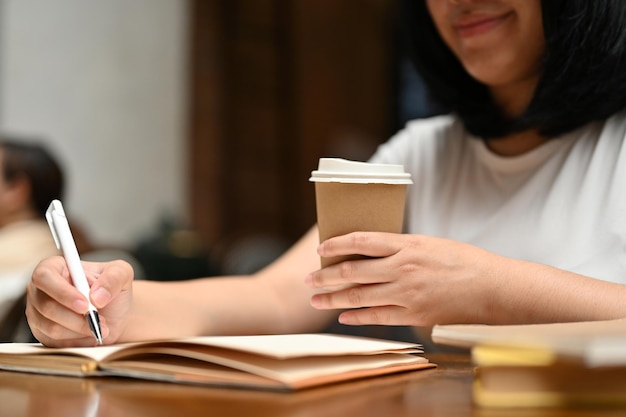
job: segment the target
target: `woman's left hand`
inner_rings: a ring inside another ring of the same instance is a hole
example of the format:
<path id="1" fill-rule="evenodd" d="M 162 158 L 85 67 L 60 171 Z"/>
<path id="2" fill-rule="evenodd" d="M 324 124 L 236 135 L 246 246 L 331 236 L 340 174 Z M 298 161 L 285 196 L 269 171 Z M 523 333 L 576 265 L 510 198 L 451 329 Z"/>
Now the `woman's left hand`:
<path id="1" fill-rule="evenodd" d="M 342 324 L 357 325 L 374 324 L 428 326 L 439 323 L 462 322 L 489 322 L 494 312 L 494 290 L 501 284 L 501 276 L 508 262 L 515 261 L 464 243 L 429 236 L 370 232 L 356 232 L 326 240 L 318 248 L 319 256 L 328 257 L 359 254 L 369 258 L 341 262 L 311 273 L 305 279 L 306 284 L 321 291 L 311 298 L 311 305 L 318 309 L 349 309 L 341 313 L 339 320 Z M 495 304 L 501 305 L 500 299 Z"/>

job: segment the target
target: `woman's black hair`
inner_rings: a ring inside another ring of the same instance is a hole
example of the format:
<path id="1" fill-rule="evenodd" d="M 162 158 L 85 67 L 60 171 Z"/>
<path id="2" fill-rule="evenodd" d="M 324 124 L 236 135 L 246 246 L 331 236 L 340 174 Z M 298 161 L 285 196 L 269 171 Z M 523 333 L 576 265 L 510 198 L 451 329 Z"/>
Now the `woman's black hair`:
<path id="1" fill-rule="evenodd" d="M 488 139 L 528 129 L 536 129 L 548 138 L 571 131 L 592 121 L 605 119 L 626 107 L 626 0 L 545 0 L 541 1 L 546 48 L 542 65 L 543 72 L 532 100 L 524 113 L 515 119 L 506 118 L 492 100 L 487 87 L 471 77 L 440 37 L 431 19 L 424 0 L 403 0 L 402 18 L 407 36 L 408 54 L 427 85 L 432 99 L 442 108 L 459 116 L 470 133 Z"/>
<path id="2" fill-rule="evenodd" d="M 43 144 L 16 139 L 0 135 L 0 148 L 3 156 L 2 161 L 3 172 L 1 173 L 5 181 L 12 182 L 22 178 L 27 180 L 31 188 L 31 200 L 34 208 L 43 219 L 50 202 L 54 199 L 61 199 L 64 191 L 64 175 L 60 166 L 48 149 Z"/>

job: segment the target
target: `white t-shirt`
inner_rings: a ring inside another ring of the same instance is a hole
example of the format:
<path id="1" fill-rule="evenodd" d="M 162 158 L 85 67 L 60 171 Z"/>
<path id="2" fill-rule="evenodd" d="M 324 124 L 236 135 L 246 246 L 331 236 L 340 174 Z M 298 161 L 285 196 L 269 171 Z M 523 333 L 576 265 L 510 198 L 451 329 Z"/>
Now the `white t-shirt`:
<path id="1" fill-rule="evenodd" d="M 414 184 L 409 186 L 405 227 L 407 233 L 444 237 L 468 243 L 511 258 L 533 261 L 613 282 L 626 283 L 626 112 L 622 112 L 603 122 L 594 123 L 550 141 L 522 156 L 502 157 L 491 152 L 480 139 L 471 136 L 456 117 L 442 116 L 409 122 L 405 128 L 378 149 L 371 162 L 402 164 L 412 175 Z"/>

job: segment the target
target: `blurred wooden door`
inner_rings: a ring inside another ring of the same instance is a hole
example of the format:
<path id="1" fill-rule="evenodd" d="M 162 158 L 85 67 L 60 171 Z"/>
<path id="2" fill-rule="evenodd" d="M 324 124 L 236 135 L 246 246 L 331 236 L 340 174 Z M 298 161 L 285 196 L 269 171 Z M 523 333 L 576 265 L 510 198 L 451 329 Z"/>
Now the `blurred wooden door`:
<path id="1" fill-rule="evenodd" d="M 222 245 L 250 235 L 274 235 L 293 241 L 315 222 L 315 205 L 313 185 L 307 179 L 321 156 L 337 156 L 362 160 L 368 158 L 377 145 L 393 134 L 393 31 L 394 0 L 193 0 L 191 12 L 191 117 L 189 177 L 193 225 L 208 245 Z"/>

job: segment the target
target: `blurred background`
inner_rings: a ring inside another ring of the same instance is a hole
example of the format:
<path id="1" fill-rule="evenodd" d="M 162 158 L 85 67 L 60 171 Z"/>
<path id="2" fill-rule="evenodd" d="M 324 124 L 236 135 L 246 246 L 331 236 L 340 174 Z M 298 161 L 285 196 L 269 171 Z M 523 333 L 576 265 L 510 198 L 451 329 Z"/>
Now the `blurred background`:
<path id="1" fill-rule="evenodd" d="M 0 0 L 0 132 L 43 138 L 63 164 L 67 178 L 67 191 L 64 203 L 84 253 L 102 257 L 124 253 L 137 262 L 139 274 L 151 279 L 179 279 L 223 273 L 249 273 L 263 266 L 276 257 L 315 222 L 314 188 L 308 179 L 320 156 L 365 160 L 409 119 L 430 114 L 430 108 L 420 83 L 403 56 L 396 0 Z"/>

